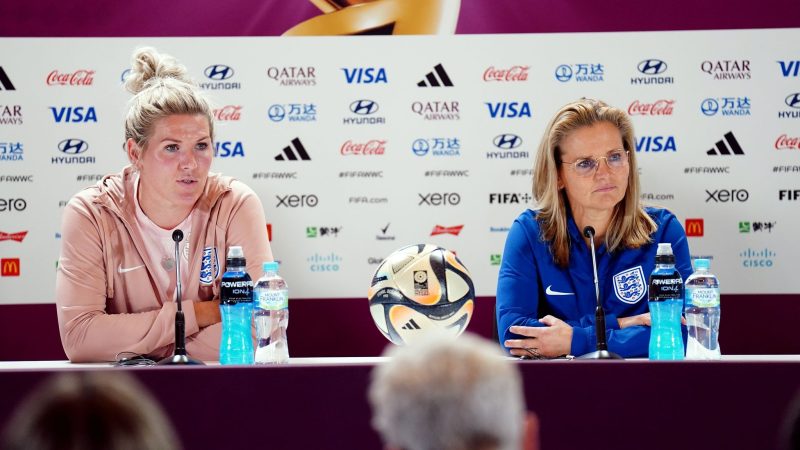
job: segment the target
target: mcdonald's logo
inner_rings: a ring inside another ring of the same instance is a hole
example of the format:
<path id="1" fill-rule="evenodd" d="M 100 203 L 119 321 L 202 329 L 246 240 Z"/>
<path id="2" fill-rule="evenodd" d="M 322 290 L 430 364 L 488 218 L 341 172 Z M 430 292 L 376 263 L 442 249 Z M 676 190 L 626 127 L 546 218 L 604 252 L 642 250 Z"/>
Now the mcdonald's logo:
<path id="1" fill-rule="evenodd" d="M 20 262 L 19 258 L 4 258 L 0 260 L 0 276 L 20 276 Z"/>
<path id="2" fill-rule="evenodd" d="M 685 229 L 687 237 L 702 237 L 704 234 L 704 223 L 703 219 L 686 219 L 685 224 Z"/>

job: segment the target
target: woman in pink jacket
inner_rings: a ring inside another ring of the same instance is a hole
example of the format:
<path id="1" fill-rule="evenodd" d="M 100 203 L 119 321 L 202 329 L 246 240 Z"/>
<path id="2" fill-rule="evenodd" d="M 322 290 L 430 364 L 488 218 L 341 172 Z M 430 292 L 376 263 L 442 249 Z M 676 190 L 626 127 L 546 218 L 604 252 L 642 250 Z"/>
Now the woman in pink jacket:
<path id="1" fill-rule="evenodd" d="M 232 245 L 242 246 L 248 261 L 247 269 L 253 279 L 259 278 L 261 262 L 272 260 L 263 208 L 259 199 L 249 187 L 231 178 L 209 172 L 214 150 L 213 114 L 208 102 L 195 84 L 189 80 L 184 67 L 171 57 L 148 47 L 134 53 L 126 87 L 133 95 L 125 122 L 126 146 L 130 164 L 117 174 L 105 176 L 99 183 L 76 194 L 65 208 L 62 226 L 62 246 L 56 285 L 56 300 L 61 339 L 67 356 L 74 362 L 114 361 L 120 353 L 129 352 L 159 358 L 173 354 L 176 280 L 172 230 L 181 229 L 185 235 L 181 245 L 181 276 L 188 354 L 202 360 L 218 360 L 220 339 L 219 284 L 227 248 Z"/>

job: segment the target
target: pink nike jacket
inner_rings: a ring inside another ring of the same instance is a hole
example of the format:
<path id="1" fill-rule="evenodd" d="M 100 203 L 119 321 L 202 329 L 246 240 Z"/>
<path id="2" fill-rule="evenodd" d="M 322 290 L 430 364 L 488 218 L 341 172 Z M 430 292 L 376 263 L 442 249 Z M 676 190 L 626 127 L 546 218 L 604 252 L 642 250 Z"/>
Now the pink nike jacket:
<path id="1" fill-rule="evenodd" d="M 160 268 L 151 266 L 150 258 L 143 258 L 143 239 L 134 223 L 136 205 L 133 196 L 134 171 L 129 165 L 121 173 L 107 176 L 96 184 L 76 194 L 65 208 L 61 229 L 62 241 L 56 284 L 56 302 L 61 341 L 67 356 L 73 362 L 113 361 L 119 352 L 131 352 L 157 358 L 169 356 L 174 351 L 174 324 L 176 305 L 171 296 L 156 285 L 152 274 Z M 228 246 L 241 245 L 248 262 L 247 269 L 254 281 L 261 276 L 261 262 L 272 260 L 263 207 L 257 195 L 243 183 L 217 174 L 209 174 L 203 195 L 195 207 L 189 246 L 189 265 L 181 265 L 181 271 L 189 271 L 191 281 L 182 289 L 188 354 L 202 360 L 219 360 L 221 323 L 199 329 L 192 303 L 217 299 Z"/>

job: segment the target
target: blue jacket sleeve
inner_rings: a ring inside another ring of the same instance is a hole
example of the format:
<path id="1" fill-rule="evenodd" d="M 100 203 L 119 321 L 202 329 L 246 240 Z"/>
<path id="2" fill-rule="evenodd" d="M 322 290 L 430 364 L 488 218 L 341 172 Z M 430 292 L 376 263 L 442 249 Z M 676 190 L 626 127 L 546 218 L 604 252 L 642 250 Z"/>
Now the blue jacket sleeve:
<path id="1" fill-rule="evenodd" d="M 538 321 L 539 287 L 535 257 L 532 245 L 521 222 L 517 219 L 511 226 L 506 241 L 501 265 L 499 273 L 496 297 L 496 317 L 498 325 L 498 335 L 501 346 L 508 339 L 517 337 L 508 330 L 513 325 L 536 326 L 545 326 Z"/>

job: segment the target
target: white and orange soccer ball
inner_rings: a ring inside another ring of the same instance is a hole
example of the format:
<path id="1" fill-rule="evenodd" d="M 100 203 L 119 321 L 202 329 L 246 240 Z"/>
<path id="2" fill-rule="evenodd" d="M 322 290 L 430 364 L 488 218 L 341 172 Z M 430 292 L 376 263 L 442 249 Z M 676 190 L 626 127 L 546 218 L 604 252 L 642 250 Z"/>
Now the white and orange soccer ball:
<path id="1" fill-rule="evenodd" d="M 418 244 L 401 248 L 384 259 L 375 272 L 368 294 L 371 315 L 377 327 L 386 338 L 398 345 L 410 343 L 432 330 L 444 331 L 457 336 L 465 330 L 472 316 L 475 298 L 473 282 L 467 269 L 453 253 L 443 248 L 429 244 Z"/>

